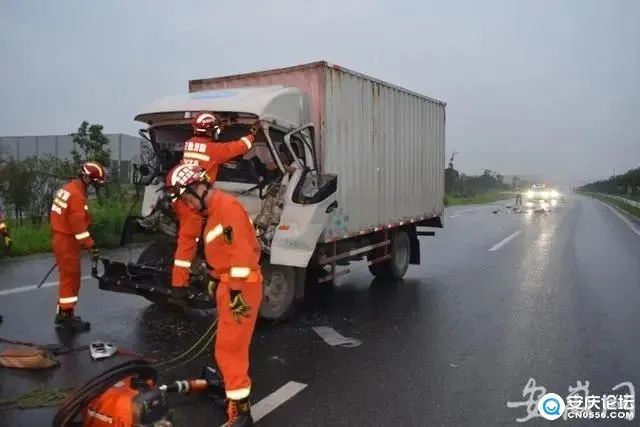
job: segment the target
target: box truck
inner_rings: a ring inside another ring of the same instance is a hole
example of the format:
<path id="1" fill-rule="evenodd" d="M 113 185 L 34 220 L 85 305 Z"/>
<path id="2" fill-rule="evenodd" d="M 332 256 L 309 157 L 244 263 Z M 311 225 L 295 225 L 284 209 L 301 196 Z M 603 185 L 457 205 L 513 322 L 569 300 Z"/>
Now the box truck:
<path id="1" fill-rule="evenodd" d="M 145 248 L 136 262 L 125 264 L 103 260 L 104 270 L 99 279 L 101 289 L 137 294 L 157 303 L 171 301 L 170 272 L 174 260 L 176 225 L 162 190 L 165 173 L 181 159 L 184 142 L 192 136 L 191 118 L 200 111 L 208 111 L 233 124 L 221 135 L 220 141 L 238 139 L 259 118 L 264 125 L 249 154 L 221 165 L 215 186 L 234 195 L 241 200 L 253 220 L 262 249 L 261 261 L 264 278 L 264 297 L 259 314 L 264 318 L 277 320 L 287 316 L 296 302 L 303 298 L 308 287 L 331 281 L 347 272 L 349 263 L 365 259 L 373 275 L 389 281 L 402 279 L 410 264 L 420 264 L 420 235 L 434 235 L 427 227 L 443 227 L 443 213 L 446 103 L 326 62 L 317 62 L 299 66 L 231 76 L 190 80 L 188 93 L 161 98 L 144 109 L 134 118 L 148 126 L 140 132 L 150 143 L 155 154 L 153 161 L 136 167 L 136 182 L 146 185 L 141 215 L 128 218 L 123 235 L 124 244 L 136 229 L 158 232 L 160 236 Z M 191 266 L 192 298 L 185 304 L 197 308 L 212 307 L 214 303 L 205 291 L 210 272 L 201 257 Z"/>

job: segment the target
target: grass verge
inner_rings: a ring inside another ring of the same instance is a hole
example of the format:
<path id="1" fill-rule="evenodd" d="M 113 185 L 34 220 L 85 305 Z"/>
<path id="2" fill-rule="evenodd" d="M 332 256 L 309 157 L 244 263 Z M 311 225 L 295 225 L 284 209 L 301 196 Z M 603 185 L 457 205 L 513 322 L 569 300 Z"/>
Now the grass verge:
<path id="1" fill-rule="evenodd" d="M 89 206 L 93 219 L 93 224 L 90 228 L 90 232 L 98 247 L 105 248 L 117 247 L 119 245 L 124 221 L 130 213 L 133 202 L 130 198 L 124 199 L 105 199 L 101 201 L 91 201 Z M 13 221 L 7 220 L 13 243 L 9 255 L 0 250 L 0 258 L 8 256 L 20 256 L 51 251 L 51 232 L 49 224 L 45 221 L 39 225 L 35 225 L 27 221 L 22 225 L 16 225 Z M 139 203 L 133 207 L 133 212 L 139 212 Z"/>
<path id="2" fill-rule="evenodd" d="M 603 196 L 595 194 L 591 194 L 589 195 L 608 204 L 615 206 L 639 220 L 640 220 L 640 209 L 633 206 L 627 204 L 619 200 L 610 198 Z"/>

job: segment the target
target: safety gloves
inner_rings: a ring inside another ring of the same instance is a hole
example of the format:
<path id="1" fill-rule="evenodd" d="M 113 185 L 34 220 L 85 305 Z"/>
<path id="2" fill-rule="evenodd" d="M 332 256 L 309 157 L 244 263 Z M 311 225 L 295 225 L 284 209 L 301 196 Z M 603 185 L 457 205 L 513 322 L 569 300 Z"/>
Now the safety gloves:
<path id="1" fill-rule="evenodd" d="M 243 298 L 241 291 L 237 290 L 230 290 L 230 308 L 233 316 L 236 322 L 240 323 L 242 317 L 249 317 L 249 313 L 250 307 L 246 303 Z"/>
<path id="2" fill-rule="evenodd" d="M 5 249 L 8 253 L 10 251 L 12 244 L 12 240 L 9 234 L 5 234 L 3 237 L 3 241 Z"/>
<path id="3" fill-rule="evenodd" d="M 249 128 L 249 133 L 253 135 L 255 137 L 260 129 L 261 129 L 261 122 L 262 121 L 258 120 Z"/>
<path id="4" fill-rule="evenodd" d="M 92 262 L 94 262 L 94 263 L 98 261 L 100 257 L 100 253 L 97 247 L 94 246 L 88 249 Z"/>

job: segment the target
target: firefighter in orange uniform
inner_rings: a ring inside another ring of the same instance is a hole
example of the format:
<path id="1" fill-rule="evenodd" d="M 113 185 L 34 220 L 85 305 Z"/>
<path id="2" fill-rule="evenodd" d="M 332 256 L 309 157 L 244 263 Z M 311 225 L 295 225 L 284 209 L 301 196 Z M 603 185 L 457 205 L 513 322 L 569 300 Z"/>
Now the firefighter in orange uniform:
<path id="1" fill-rule="evenodd" d="M 227 409 L 228 421 L 224 426 L 243 427 L 253 425 L 250 409 L 249 349 L 262 297 L 262 276 L 260 268 L 260 247 L 250 218 L 243 206 L 237 199 L 219 190 L 214 189 L 205 171 L 197 165 L 183 164 L 175 167 L 168 175 L 171 185 L 170 194 L 184 202 L 206 219 L 206 223 L 203 234 L 206 260 L 213 270 L 218 285 L 209 289 L 215 295 L 218 314 L 217 336 L 215 346 L 215 359 L 223 377 L 228 404 Z"/>
<path id="2" fill-rule="evenodd" d="M 251 148 L 259 128 L 259 121 L 250 128 L 247 135 L 236 141 L 221 143 L 215 143 L 225 126 L 213 114 L 204 112 L 197 114 L 193 121 L 194 136 L 185 143 L 182 164 L 196 164 L 206 171 L 211 183 L 215 181 L 219 165 L 239 156 L 246 154 Z M 197 251 L 197 240 L 202 232 L 203 220 L 201 215 L 192 209 L 183 201 L 178 200 L 172 204 L 178 220 L 178 238 L 172 274 L 173 297 L 180 299 L 188 297 L 189 274 L 191 266 L 191 262 Z"/>
<path id="3" fill-rule="evenodd" d="M 81 267 L 81 252 L 83 248 L 88 250 L 95 263 L 99 257 L 99 252 L 89 232 L 91 221 L 86 199 L 86 190 L 88 185 L 101 186 L 105 181 L 105 170 L 101 165 L 95 162 L 87 162 L 82 165 L 77 178 L 72 180 L 56 192 L 51 209 L 52 249 L 57 262 L 59 273 L 59 291 L 55 323 L 58 328 L 77 331 L 82 331 L 90 329 L 90 323 L 84 321 L 78 316 L 74 316 L 74 308 L 76 304 L 80 287 Z"/>
<path id="4" fill-rule="evenodd" d="M 6 252 L 9 252 L 10 248 L 11 248 L 12 240 L 10 236 L 8 227 L 4 221 L 3 216 L 2 210 L 0 208 L 0 237 L 2 237 L 2 239 L 5 249 Z M 3 318 L 0 314 L 0 322 L 2 322 Z"/>
<path id="5" fill-rule="evenodd" d="M 12 240 L 10 235 L 9 233 L 9 229 L 3 218 L 3 213 L 1 209 L 0 210 L 0 237 L 2 237 L 2 241 L 6 251 L 8 252 L 10 249 L 12 244 Z"/>

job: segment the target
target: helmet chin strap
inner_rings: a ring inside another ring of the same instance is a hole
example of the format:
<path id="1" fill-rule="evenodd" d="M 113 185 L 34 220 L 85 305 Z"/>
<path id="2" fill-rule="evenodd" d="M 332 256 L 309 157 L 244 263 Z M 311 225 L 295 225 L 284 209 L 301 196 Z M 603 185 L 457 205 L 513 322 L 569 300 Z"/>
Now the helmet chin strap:
<path id="1" fill-rule="evenodd" d="M 202 195 L 200 195 L 190 186 L 185 189 L 186 193 L 187 192 L 198 200 L 200 205 L 199 212 L 201 213 L 205 211 L 206 211 L 206 199 L 210 190 L 210 186 L 208 185 L 207 185 L 205 190 Z"/>

